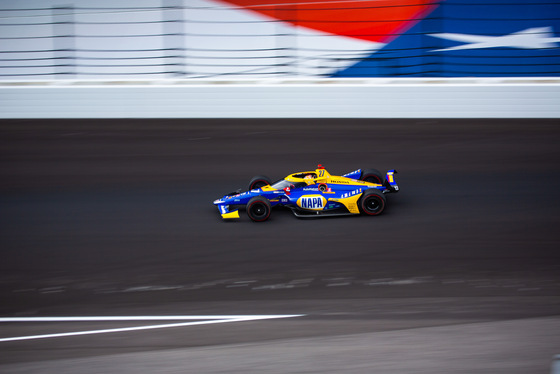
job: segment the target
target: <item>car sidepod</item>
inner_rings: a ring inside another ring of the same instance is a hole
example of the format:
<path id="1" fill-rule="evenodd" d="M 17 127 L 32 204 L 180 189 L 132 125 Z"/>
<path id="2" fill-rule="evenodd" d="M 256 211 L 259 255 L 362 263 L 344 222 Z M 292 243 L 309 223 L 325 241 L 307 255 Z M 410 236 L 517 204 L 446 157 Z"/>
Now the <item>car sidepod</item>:
<path id="1" fill-rule="evenodd" d="M 319 188 L 305 188 L 301 191 L 296 191 L 290 195 L 290 206 L 297 217 L 307 217 L 331 215 L 338 215 L 361 214 L 357 203 L 366 186 L 355 186 L 347 185 L 337 191 L 335 185 L 327 185 L 327 189 L 324 191 L 319 190 Z"/>

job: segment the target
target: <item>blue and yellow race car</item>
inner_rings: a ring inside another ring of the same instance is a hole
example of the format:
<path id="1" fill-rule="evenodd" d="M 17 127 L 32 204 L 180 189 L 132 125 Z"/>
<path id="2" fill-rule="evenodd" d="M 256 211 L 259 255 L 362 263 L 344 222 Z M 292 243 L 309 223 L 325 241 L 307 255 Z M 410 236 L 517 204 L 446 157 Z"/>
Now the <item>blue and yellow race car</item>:
<path id="1" fill-rule="evenodd" d="M 373 216 L 381 214 L 385 210 L 386 200 L 384 194 L 398 192 L 399 188 L 394 177 L 397 172 L 393 170 L 388 171 L 384 177 L 377 169 L 357 170 L 342 176 L 331 175 L 322 165 L 318 165 L 317 169 L 313 171 L 299 172 L 292 174 L 274 183 L 266 176 L 255 176 L 250 181 L 248 191 L 244 192 L 239 190 L 214 201 L 220 212 L 223 219 L 230 219 L 239 218 L 239 208 L 244 206 L 250 219 L 256 222 L 266 221 L 270 216 L 273 207 L 282 206 L 291 209 L 295 216 L 302 218 L 329 216 L 362 214 Z"/>

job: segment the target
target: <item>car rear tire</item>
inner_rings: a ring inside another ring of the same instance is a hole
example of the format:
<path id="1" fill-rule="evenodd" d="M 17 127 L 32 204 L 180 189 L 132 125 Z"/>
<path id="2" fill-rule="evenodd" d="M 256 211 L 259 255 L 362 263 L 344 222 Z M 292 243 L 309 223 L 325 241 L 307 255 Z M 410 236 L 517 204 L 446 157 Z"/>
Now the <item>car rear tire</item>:
<path id="1" fill-rule="evenodd" d="M 384 181 L 384 177 L 382 173 L 379 170 L 375 169 L 364 169 L 360 177 L 360 180 L 367 182 L 372 183 L 383 185 Z"/>
<path id="2" fill-rule="evenodd" d="M 259 175 L 254 177 L 250 180 L 249 186 L 249 190 L 251 190 L 261 188 L 264 186 L 272 184 L 270 178 L 269 178 L 265 176 Z"/>
<path id="3" fill-rule="evenodd" d="M 384 195 L 380 191 L 376 189 L 367 189 L 363 194 L 359 202 L 359 207 L 362 214 L 373 216 L 381 214 L 384 211 L 386 203 L 386 199 Z"/>
<path id="4" fill-rule="evenodd" d="M 247 204 L 246 209 L 248 215 L 251 220 L 255 222 L 261 222 L 266 221 L 269 217 L 271 213 L 271 205 L 268 199 L 258 196 L 256 196 L 249 200 Z"/>

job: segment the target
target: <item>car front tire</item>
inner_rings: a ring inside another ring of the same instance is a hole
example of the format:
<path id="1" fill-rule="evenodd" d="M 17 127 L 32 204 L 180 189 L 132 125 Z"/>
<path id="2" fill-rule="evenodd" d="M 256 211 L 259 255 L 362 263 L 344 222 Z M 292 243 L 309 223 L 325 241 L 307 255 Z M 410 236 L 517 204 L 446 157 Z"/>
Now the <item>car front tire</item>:
<path id="1" fill-rule="evenodd" d="M 265 198 L 258 196 L 250 199 L 246 206 L 246 210 L 249 217 L 252 221 L 257 222 L 261 222 L 266 221 L 269 217 L 271 213 L 271 205 L 269 201 Z"/>

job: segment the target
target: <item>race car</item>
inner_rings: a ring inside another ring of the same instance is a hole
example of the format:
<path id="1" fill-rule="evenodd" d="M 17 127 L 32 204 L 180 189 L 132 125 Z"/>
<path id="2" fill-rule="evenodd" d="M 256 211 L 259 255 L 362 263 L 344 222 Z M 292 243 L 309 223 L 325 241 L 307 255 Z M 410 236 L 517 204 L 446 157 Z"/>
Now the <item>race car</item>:
<path id="1" fill-rule="evenodd" d="M 255 222 L 263 222 L 269 218 L 273 207 L 281 206 L 291 209 L 295 216 L 301 218 L 364 214 L 362 215 L 375 216 L 381 214 L 385 210 L 386 200 L 384 194 L 398 192 L 399 188 L 395 180 L 396 170 L 389 170 L 384 177 L 377 169 L 359 169 L 341 176 L 331 175 L 322 165 L 318 165 L 317 170 L 293 173 L 273 184 L 267 176 L 256 176 L 251 179 L 247 192 L 235 191 L 213 202 L 218 208 L 223 219 L 232 219 L 239 218 L 239 208 L 244 207 L 249 218 Z"/>

